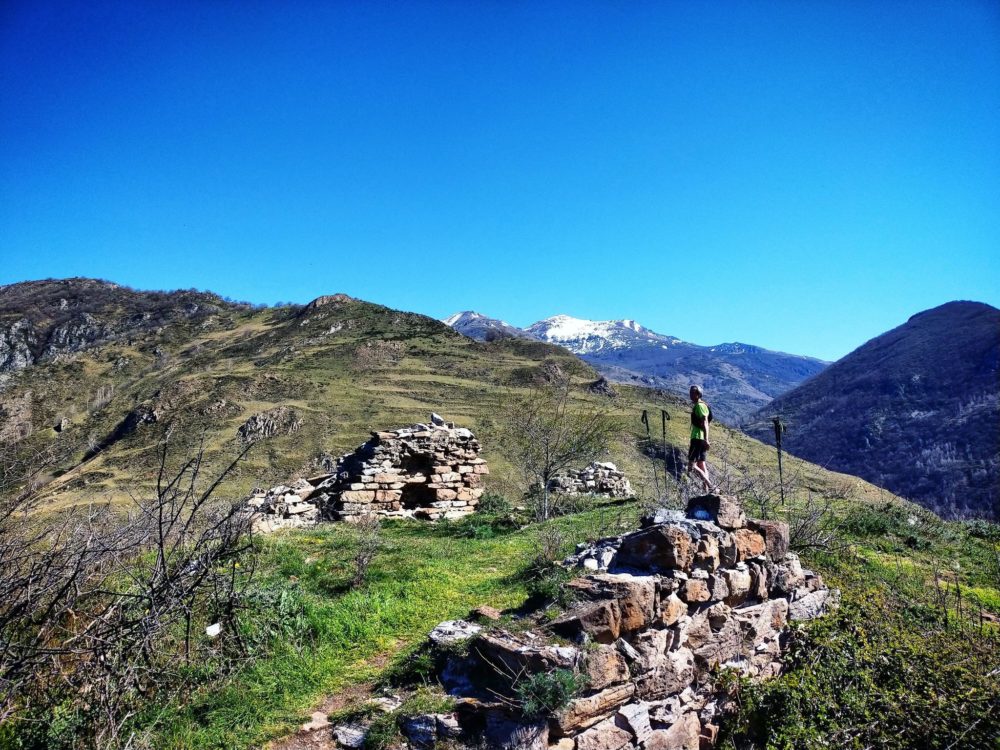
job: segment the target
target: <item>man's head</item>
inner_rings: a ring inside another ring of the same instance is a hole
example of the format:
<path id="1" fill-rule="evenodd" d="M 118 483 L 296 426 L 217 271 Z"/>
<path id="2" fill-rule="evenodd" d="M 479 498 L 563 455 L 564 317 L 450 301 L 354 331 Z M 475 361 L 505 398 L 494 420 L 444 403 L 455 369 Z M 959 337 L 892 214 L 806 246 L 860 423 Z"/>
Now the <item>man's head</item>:
<path id="1" fill-rule="evenodd" d="M 697 402 L 702 396 L 702 389 L 697 385 L 691 385 L 689 392 L 690 397 L 693 402 Z"/>

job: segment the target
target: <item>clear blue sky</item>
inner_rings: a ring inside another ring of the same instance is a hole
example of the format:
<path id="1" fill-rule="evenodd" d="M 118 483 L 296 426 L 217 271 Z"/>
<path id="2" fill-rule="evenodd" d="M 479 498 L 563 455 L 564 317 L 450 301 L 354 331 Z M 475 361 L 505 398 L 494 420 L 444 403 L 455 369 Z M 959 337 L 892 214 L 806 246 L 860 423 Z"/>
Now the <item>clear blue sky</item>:
<path id="1" fill-rule="evenodd" d="M 559 312 L 590 318 L 633 318 L 656 330 L 702 344 L 736 340 L 833 360 L 918 311 L 958 298 L 1000 304 L 1000 2 L 897 2 L 320 2 L 219 0 L 103 3 L 6 0 L 0 7 L 0 283 L 77 275 L 101 277 L 142 288 L 200 288 L 255 302 L 302 301 L 336 291 L 437 317 L 470 308 L 522 325 Z"/>

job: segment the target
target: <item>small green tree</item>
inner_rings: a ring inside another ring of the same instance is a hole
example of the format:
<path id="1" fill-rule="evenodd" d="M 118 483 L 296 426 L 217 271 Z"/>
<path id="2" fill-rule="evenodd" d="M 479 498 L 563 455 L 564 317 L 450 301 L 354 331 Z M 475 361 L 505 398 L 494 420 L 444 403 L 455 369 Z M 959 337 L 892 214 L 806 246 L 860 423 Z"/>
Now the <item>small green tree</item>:
<path id="1" fill-rule="evenodd" d="M 605 452 L 620 429 L 617 419 L 604 407 L 586 401 L 574 402 L 569 378 L 561 378 L 555 382 L 537 386 L 526 392 L 509 391 L 498 404 L 495 428 L 500 448 L 522 474 L 529 488 L 537 492 L 540 500 L 536 508 L 536 516 L 543 521 L 550 516 L 549 487 L 550 479 L 572 464 L 590 462 Z"/>

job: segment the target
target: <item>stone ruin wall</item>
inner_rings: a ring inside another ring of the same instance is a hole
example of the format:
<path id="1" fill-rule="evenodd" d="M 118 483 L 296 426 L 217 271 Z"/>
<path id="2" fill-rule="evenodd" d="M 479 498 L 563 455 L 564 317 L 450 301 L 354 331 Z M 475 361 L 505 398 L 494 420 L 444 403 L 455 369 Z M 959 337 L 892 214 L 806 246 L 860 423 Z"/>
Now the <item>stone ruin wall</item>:
<path id="1" fill-rule="evenodd" d="M 788 527 L 785 523 L 747 519 L 735 498 L 710 495 L 691 500 L 686 513 L 666 511 L 644 521 L 645 529 L 583 547 L 565 564 L 597 570 L 569 583 L 579 602 L 552 622 L 541 618 L 516 632 L 496 626 L 488 628 L 458 620 L 440 624 L 431 634 L 431 640 L 455 653 L 455 643 L 468 640 L 466 656 L 450 656 L 441 674 L 442 683 L 458 699 L 454 714 L 415 716 L 403 725 L 412 747 L 488 747 L 503 750 L 698 750 L 714 746 L 729 698 L 714 680 L 717 668 L 730 668 L 759 681 L 780 674 L 790 621 L 813 619 L 836 606 L 840 593 L 827 588 L 818 574 L 803 569 L 796 555 L 789 552 Z M 561 709 L 541 718 L 526 718 L 517 709 L 513 684 L 536 673 L 568 669 L 586 677 L 586 688 Z"/>
<path id="2" fill-rule="evenodd" d="M 326 510 L 325 515 L 333 520 L 356 520 L 361 516 L 373 514 L 384 517 L 413 517 L 431 520 L 460 518 L 474 511 L 483 493 L 483 477 L 489 473 L 486 461 L 480 457 L 481 445 L 470 430 L 448 423 L 444 425 L 420 424 L 392 431 L 375 432 L 370 440 L 355 451 L 341 458 L 337 472 L 317 486 L 316 492 Z"/>
<path id="3" fill-rule="evenodd" d="M 628 478 L 617 467 L 614 463 L 594 461 L 583 469 L 558 475 L 550 480 L 548 488 L 550 492 L 572 495 L 582 495 L 589 494 L 615 498 L 629 498 L 635 496 Z"/>
<path id="4" fill-rule="evenodd" d="M 267 490 L 255 490 L 246 502 L 258 531 L 267 532 L 280 528 L 308 526 L 322 519 L 354 521 L 368 514 L 386 518 L 455 519 L 473 513 L 484 491 L 483 482 L 489 471 L 486 461 L 480 457 L 481 446 L 471 431 L 445 422 L 435 415 L 430 424 L 421 423 L 390 431 L 373 432 L 371 439 L 352 452 L 340 457 L 334 472 L 296 481 L 289 485 L 279 485 Z"/>

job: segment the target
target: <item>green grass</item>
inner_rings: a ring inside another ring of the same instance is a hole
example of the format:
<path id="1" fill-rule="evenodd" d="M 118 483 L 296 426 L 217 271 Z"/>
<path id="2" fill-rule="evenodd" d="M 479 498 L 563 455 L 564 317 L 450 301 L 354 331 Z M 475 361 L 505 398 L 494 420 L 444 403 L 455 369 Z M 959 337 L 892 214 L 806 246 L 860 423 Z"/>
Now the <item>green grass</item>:
<path id="1" fill-rule="evenodd" d="M 264 634 L 267 645 L 256 661 L 222 684 L 207 683 L 188 700 L 140 717 L 140 723 L 155 722 L 152 744 L 159 748 L 249 748 L 293 731 L 326 696 L 397 672 L 438 621 L 465 616 L 475 605 L 488 604 L 502 609 L 519 607 L 532 596 L 531 562 L 538 552 L 538 537 L 543 530 L 560 532 L 565 540 L 561 552 L 568 553 L 576 541 L 612 534 L 636 526 L 638 505 L 608 505 L 482 539 L 465 533 L 465 522 L 435 525 L 416 522 L 386 522 L 383 532 L 384 545 L 363 588 L 349 591 L 352 529 L 336 525 L 278 535 L 264 541 L 261 584 L 279 599 L 269 601 L 262 615 L 278 630 Z M 807 709 L 794 701 L 827 701 L 839 706 L 836 691 L 842 688 L 846 660 L 856 659 L 874 671 L 881 648 L 892 665 L 911 655 L 919 661 L 913 668 L 933 687 L 938 684 L 924 673 L 963 653 L 972 660 L 968 679 L 982 683 L 982 637 L 970 622 L 959 632 L 954 610 L 946 628 L 935 605 L 931 565 L 906 557 L 899 563 L 858 539 L 838 552 L 807 555 L 804 560 L 845 590 L 847 620 L 832 620 L 836 625 L 822 626 L 793 660 L 799 666 L 770 689 L 792 691 L 773 720 L 788 737 L 807 737 L 790 733 L 791 719 Z M 904 685 L 889 679 L 890 671 L 880 670 L 870 677 L 876 701 Z M 749 736 L 751 722 L 759 729 L 761 705 L 773 711 L 775 698 L 768 693 L 747 709 L 758 712 L 735 722 Z M 992 608 L 1000 595 L 997 585 L 967 589 L 966 596 Z M 855 633 L 848 639 L 865 653 L 854 653 L 834 631 L 851 633 L 858 622 L 866 623 L 863 639 Z M 862 700 L 863 706 L 843 710 L 843 721 L 858 721 L 875 707 Z M 964 547 L 982 542 L 962 534 L 951 551 L 964 560 Z M 806 722 L 809 733 L 825 726 L 821 716 Z M 942 691 L 957 677 L 950 671 Z M 961 525 L 946 525 L 958 535 Z M 948 706 L 963 716 L 952 700 Z M 826 659 L 830 668 L 817 666 Z"/>
<path id="2" fill-rule="evenodd" d="M 441 620 L 466 616 L 471 608 L 484 603 L 503 609 L 521 605 L 528 593 L 518 576 L 533 550 L 536 527 L 489 540 L 451 536 L 444 530 L 413 522 L 387 522 L 383 532 L 385 547 L 370 570 L 368 582 L 360 589 L 348 590 L 351 529 L 335 525 L 315 532 L 289 534 L 268 540 L 265 547 L 266 586 L 293 590 L 301 623 L 290 633 L 274 639 L 274 652 L 239 674 L 228 686 L 209 686 L 194 695 L 186 706 L 174 706 L 160 720 L 162 726 L 156 747 L 245 747 L 292 730 L 323 695 L 373 678 L 379 670 L 372 664 L 377 656 L 405 651 L 425 638 L 428 631 Z M 565 522 L 568 527 L 584 527 L 589 519 L 576 518 Z"/>
<path id="3" fill-rule="evenodd" d="M 990 750 L 1000 747 L 1000 682 L 995 678 L 1000 665 L 1000 630 L 994 625 L 981 625 L 966 611 L 962 618 L 952 608 L 946 619 L 933 590 L 925 585 L 920 565 L 886 566 L 876 556 L 845 551 L 814 556 L 810 562 L 823 570 L 829 582 L 845 592 L 838 612 L 794 628 L 784 675 L 768 683 L 733 685 L 738 711 L 723 724 L 722 749 L 816 750 L 832 747 L 857 749 L 878 747 L 891 750 L 964 748 Z M 998 589 L 991 588 L 988 595 L 995 597 Z"/>

